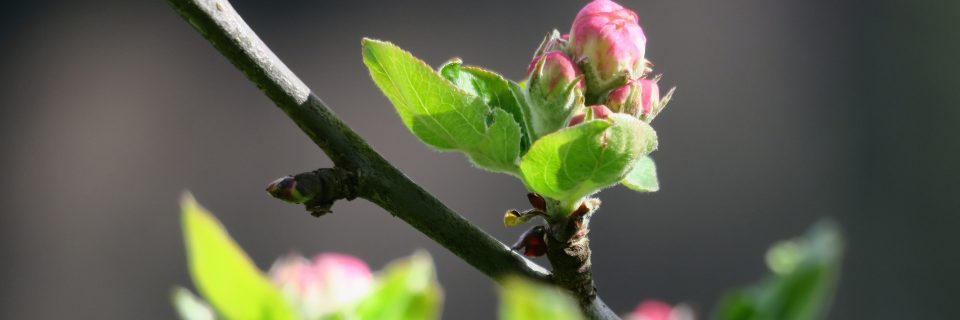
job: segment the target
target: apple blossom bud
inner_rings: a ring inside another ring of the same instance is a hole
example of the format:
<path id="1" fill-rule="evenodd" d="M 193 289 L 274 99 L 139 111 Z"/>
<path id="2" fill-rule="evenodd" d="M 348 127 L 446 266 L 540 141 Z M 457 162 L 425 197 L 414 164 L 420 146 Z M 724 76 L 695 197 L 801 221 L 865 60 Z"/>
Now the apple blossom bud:
<path id="1" fill-rule="evenodd" d="M 372 290 L 374 279 L 367 265 L 361 260 L 352 256 L 329 253 L 317 255 L 312 262 L 299 255 L 290 255 L 276 261 L 269 271 L 270 276 L 275 284 L 279 287 L 290 304 L 297 309 L 302 319 L 317 319 L 351 306 L 357 303 L 367 296 Z"/>
<path id="2" fill-rule="evenodd" d="M 304 203 L 313 198 L 313 194 L 298 184 L 296 177 L 292 176 L 285 176 L 272 182 L 267 186 L 266 191 L 272 196 L 281 200 L 293 203 Z"/>
<path id="3" fill-rule="evenodd" d="M 544 96 L 553 96 L 561 93 L 569 86 L 576 81 L 576 87 L 580 89 L 584 89 L 584 82 L 579 78 L 582 73 L 580 69 L 566 54 L 561 51 L 549 51 L 533 60 L 528 68 L 528 74 L 531 78 L 531 87 L 535 86 L 539 86 Z M 534 75 L 538 67 L 540 68 L 539 73 Z"/>
<path id="4" fill-rule="evenodd" d="M 639 84 L 641 93 L 641 97 L 640 101 L 642 106 L 640 118 L 643 120 L 649 119 L 655 116 L 662 108 L 660 101 L 660 90 L 655 80 L 643 79 L 637 81 Z"/>
<path id="5" fill-rule="evenodd" d="M 562 51 L 552 51 L 535 58 L 528 69 L 528 96 L 531 112 L 531 120 L 533 137 L 536 138 L 563 128 L 573 114 L 583 107 L 583 91 L 585 84 L 580 68 Z"/>
<path id="6" fill-rule="evenodd" d="M 587 108 L 586 112 L 574 116 L 571 120 L 568 126 L 574 126 L 581 123 L 587 119 L 588 115 L 591 116 L 590 119 L 607 119 L 609 115 L 613 113 L 607 106 L 603 105 L 594 105 Z"/>
<path id="7" fill-rule="evenodd" d="M 585 6 L 577 15 L 572 26 L 570 43 L 575 61 L 583 63 L 589 85 L 588 91 L 597 94 L 603 94 L 607 85 L 626 75 L 629 79 L 642 77 L 645 68 L 644 56 L 645 54 L 646 38 L 639 24 L 639 20 L 636 13 L 610 0 L 595 0 Z M 592 88 L 596 84 L 601 88 Z"/>
<path id="8" fill-rule="evenodd" d="M 632 80 L 626 85 L 612 91 L 607 95 L 606 104 L 609 108 L 615 112 L 633 115 L 643 120 L 650 118 L 659 110 L 659 88 L 655 80 L 643 79 Z"/>

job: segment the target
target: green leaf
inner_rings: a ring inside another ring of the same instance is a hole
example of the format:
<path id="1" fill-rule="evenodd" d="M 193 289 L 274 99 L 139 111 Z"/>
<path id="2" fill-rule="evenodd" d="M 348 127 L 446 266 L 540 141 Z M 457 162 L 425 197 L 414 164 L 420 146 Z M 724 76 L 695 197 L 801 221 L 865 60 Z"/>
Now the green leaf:
<path id="1" fill-rule="evenodd" d="M 432 259 L 426 252 L 418 252 L 406 259 L 394 262 L 390 265 L 378 276 L 376 288 L 359 306 L 356 313 L 359 319 L 401 320 L 406 319 L 439 319 L 442 297 L 442 292 L 436 279 Z"/>
<path id="2" fill-rule="evenodd" d="M 621 183 L 630 189 L 640 192 L 655 192 L 659 190 L 659 184 L 657 176 L 655 161 L 649 156 L 643 156 L 634 166 Z"/>
<path id="3" fill-rule="evenodd" d="M 489 107 L 501 109 L 509 113 L 520 126 L 522 132 L 521 139 L 521 149 L 524 153 L 531 145 L 528 118 L 525 114 L 525 100 L 522 90 L 514 90 L 514 86 L 519 89 L 517 84 L 492 71 L 473 66 L 462 66 L 462 62 L 458 59 L 454 59 L 443 65 L 440 69 L 440 74 L 461 89 L 470 94 L 481 98 Z"/>
<path id="4" fill-rule="evenodd" d="M 501 284 L 500 296 L 501 298 L 499 311 L 501 320 L 528 320 L 537 319 L 570 320 L 582 319 L 581 313 L 574 299 L 567 293 L 555 287 L 534 283 L 516 277 L 512 277 L 504 280 Z"/>
<path id="5" fill-rule="evenodd" d="M 175 287 L 172 293 L 172 301 L 177 311 L 179 318 L 183 320 L 216 320 L 216 315 L 212 309 L 201 299 L 192 294 L 189 290 L 181 287 Z"/>
<path id="6" fill-rule="evenodd" d="M 498 101 L 489 93 L 476 95 L 461 89 L 432 70 L 427 64 L 391 43 L 368 39 L 363 39 L 364 63 L 368 68 L 374 81 L 392 103 L 406 126 L 423 142 L 441 151 L 462 151 L 478 166 L 491 171 L 518 174 L 517 162 L 520 154 L 522 134 L 519 123 L 511 112 L 518 111 L 518 107 L 503 101 Z M 475 69 L 471 74 L 479 74 L 485 79 L 495 76 Z M 471 87 L 478 94 L 487 87 L 477 87 L 481 82 Z M 486 103 L 485 98 L 499 104 L 495 109 Z M 509 117 L 502 117 L 498 112 L 507 112 Z"/>
<path id="7" fill-rule="evenodd" d="M 498 172 L 505 172 L 512 173 L 517 171 L 517 166 L 516 162 L 520 155 L 521 149 L 520 143 L 505 143 L 505 141 L 518 141 L 518 137 L 521 135 L 520 128 L 509 113 L 501 109 L 495 109 L 493 116 L 493 123 L 488 129 L 487 134 L 479 144 L 468 153 L 469 157 L 473 163 L 479 167 Z"/>
<path id="8" fill-rule="evenodd" d="M 558 200 L 566 206 L 576 205 L 581 198 L 618 183 L 624 178 L 640 157 L 650 153 L 656 148 L 656 134 L 650 126 L 635 118 L 621 114 L 612 114 L 609 120 L 591 120 L 572 127 L 565 128 L 545 136 L 536 141 L 529 151 L 521 160 L 520 168 L 523 179 L 529 189 L 546 197 Z"/>
<path id="9" fill-rule="evenodd" d="M 768 251 L 766 260 L 772 273 L 767 279 L 751 287 L 735 290 L 729 293 L 721 300 L 714 318 L 724 320 L 757 320 L 772 319 L 795 320 L 822 319 L 826 314 L 826 310 L 832 298 L 839 272 L 843 242 L 836 225 L 831 222 L 820 222 L 813 227 L 805 237 L 778 243 Z"/>
<path id="10" fill-rule="evenodd" d="M 221 315 L 228 319 L 294 319 L 294 313 L 279 292 L 261 272 L 239 246 L 229 236 L 224 228 L 210 212 L 200 206 L 190 194 L 186 194 L 181 198 L 182 222 L 190 272 L 196 287 Z"/>

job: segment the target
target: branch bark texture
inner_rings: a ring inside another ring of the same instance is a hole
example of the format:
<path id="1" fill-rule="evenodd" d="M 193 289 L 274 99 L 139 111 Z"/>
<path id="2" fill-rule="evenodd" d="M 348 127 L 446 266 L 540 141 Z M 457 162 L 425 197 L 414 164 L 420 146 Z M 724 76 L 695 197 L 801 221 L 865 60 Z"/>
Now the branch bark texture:
<path id="1" fill-rule="evenodd" d="M 253 82 L 311 138 L 332 160 L 337 168 L 349 171 L 356 184 L 356 196 L 369 200 L 415 228 L 452 252 L 480 271 L 497 281 L 507 274 L 515 274 L 538 281 L 553 282 L 552 275 L 542 267 L 513 252 L 510 248 L 481 230 L 453 211 L 394 167 L 337 117 L 258 37 L 226 0 L 168 0 L 175 10 Z M 599 300 L 594 298 L 597 303 L 591 304 L 593 310 L 583 310 L 592 318 L 616 319 L 616 315 Z"/>

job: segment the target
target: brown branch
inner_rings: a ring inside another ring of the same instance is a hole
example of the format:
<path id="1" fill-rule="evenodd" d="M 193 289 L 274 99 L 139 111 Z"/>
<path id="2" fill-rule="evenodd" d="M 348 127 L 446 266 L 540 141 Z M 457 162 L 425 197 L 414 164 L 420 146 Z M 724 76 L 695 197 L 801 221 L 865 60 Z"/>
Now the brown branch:
<path id="1" fill-rule="evenodd" d="M 310 137 L 333 161 L 336 167 L 327 173 L 332 174 L 348 173 L 337 177 L 327 177 L 353 185 L 341 188 L 332 188 L 338 195 L 324 195 L 322 203 L 314 203 L 312 207 L 327 211 L 333 201 L 358 196 L 373 202 L 417 229 L 485 274 L 497 280 L 508 274 L 517 274 L 537 281 L 552 281 L 552 276 L 545 269 L 512 251 L 505 245 L 476 227 L 409 179 L 374 150 L 342 121 L 295 75 L 279 59 L 256 35 L 226 0 L 168 0 L 181 16 L 186 20 L 252 81 Z M 618 319 L 598 298 L 591 298 L 592 302 L 584 312 L 591 318 Z"/>

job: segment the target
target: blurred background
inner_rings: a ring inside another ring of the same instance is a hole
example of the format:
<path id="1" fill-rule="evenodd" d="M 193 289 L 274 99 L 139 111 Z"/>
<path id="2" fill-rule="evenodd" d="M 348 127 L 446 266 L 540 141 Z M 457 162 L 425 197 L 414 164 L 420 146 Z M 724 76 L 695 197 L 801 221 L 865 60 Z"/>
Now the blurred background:
<path id="1" fill-rule="evenodd" d="M 638 12 L 649 40 L 648 56 L 664 76 L 661 87 L 679 86 L 675 99 L 654 124 L 661 138 L 657 159 L 662 189 L 655 194 L 638 194 L 620 187 L 601 192 L 604 206 L 593 221 L 594 270 L 601 294 L 612 308 L 623 314 L 648 297 L 690 304 L 703 315 L 726 289 L 754 282 L 766 272 L 762 254 L 773 241 L 798 235 L 820 217 L 836 217 L 848 236 L 848 251 L 831 319 L 944 319 L 956 316 L 956 293 L 960 291 L 958 233 L 960 222 L 960 1 L 899 1 L 623 0 L 624 5 Z M 328 158 L 252 85 L 163 1 L 57 1 L 11 2 L 0 13 L 0 80 L 0 202 L 0 319 L 168 319 L 174 316 L 168 296 L 173 285 L 190 285 L 179 224 L 178 195 L 187 189 L 217 215 L 262 269 L 292 249 L 309 255 L 330 250 L 358 255 L 376 269 L 421 247 L 433 253 L 445 293 L 445 319 L 489 319 L 495 316 L 496 295 L 493 282 L 407 225 L 366 201 L 338 202 L 334 214 L 315 220 L 299 207 L 271 199 L 263 189 L 273 178 L 332 165 Z M 436 66 L 454 55 L 517 79 L 523 76 L 533 51 L 547 30 L 566 30 L 584 1 L 234 1 L 234 6 L 267 43 L 332 109 L 394 164 L 452 208 L 506 243 L 523 231 L 501 226 L 504 209 L 527 207 L 523 186 L 511 177 L 475 170 L 458 154 L 437 154 L 421 144 L 405 129 L 362 65 L 359 40 L 364 36 L 390 40 Z"/>

